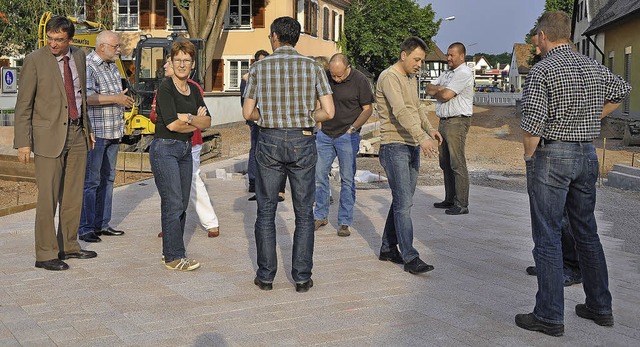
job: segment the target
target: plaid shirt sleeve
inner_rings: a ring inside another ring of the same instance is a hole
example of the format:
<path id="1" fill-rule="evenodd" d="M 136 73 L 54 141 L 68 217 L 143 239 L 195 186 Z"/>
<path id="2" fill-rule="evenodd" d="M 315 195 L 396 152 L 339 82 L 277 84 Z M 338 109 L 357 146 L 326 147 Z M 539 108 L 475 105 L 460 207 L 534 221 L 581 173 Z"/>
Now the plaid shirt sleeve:
<path id="1" fill-rule="evenodd" d="M 256 84 L 256 66 L 254 63 L 249 70 L 248 75 L 247 81 L 245 86 L 243 98 L 248 98 L 256 100 L 257 87 Z"/>
<path id="2" fill-rule="evenodd" d="M 87 65 L 86 63 L 86 90 L 87 96 L 90 96 L 95 94 L 98 92 L 97 87 L 96 72 L 95 68 L 93 64 L 88 63 Z"/>
<path id="3" fill-rule="evenodd" d="M 626 96 L 630 93 L 631 89 L 630 84 L 626 82 L 619 76 L 614 74 L 607 68 L 603 66 L 599 66 L 603 70 L 603 74 L 605 77 L 605 99 L 610 102 L 615 104 L 621 103 Z"/>
<path id="4" fill-rule="evenodd" d="M 322 96 L 329 95 L 333 93 L 328 81 L 326 72 L 322 70 L 322 68 L 318 65 L 315 66 L 316 77 L 318 82 L 316 86 L 316 90 L 318 94 L 318 96 Z"/>
<path id="5" fill-rule="evenodd" d="M 541 136 L 545 127 L 549 113 L 546 79 L 543 73 L 538 69 L 533 68 L 527 76 L 523 90 L 522 107 L 522 112 L 523 116 L 521 122 L 521 128 L 532 135 L 537 136 Z"/>

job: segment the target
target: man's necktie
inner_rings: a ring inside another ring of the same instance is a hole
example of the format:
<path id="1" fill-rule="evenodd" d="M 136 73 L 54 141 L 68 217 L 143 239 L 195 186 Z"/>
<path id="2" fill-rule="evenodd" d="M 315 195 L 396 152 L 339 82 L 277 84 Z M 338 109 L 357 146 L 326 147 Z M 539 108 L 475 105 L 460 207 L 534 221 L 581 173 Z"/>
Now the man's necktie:
<path id="1" fill-rule="evenodd" d="M 69 109 L 69 117 L 72 121 L 78 119 L 78 112 L 76 102 L 75 93 L 71 69 L 69 63 L 69 59 L 68 55 L 63 57 L 64 67 L 64 82 L 67 98 Z"/>

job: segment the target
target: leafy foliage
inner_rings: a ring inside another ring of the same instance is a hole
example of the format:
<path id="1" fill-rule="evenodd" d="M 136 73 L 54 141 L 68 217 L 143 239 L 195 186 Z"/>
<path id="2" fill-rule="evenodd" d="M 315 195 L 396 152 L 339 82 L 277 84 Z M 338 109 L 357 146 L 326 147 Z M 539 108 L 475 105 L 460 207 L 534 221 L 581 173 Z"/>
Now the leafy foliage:
<path id="1" fill-rule="evenodd" d="M 56 14 L 63 15 L 72 15 L 75 9 L 73 0 L 50 1 L 44 0 L 2 0 L 0 3 L 0 56 L 4 55 L 9 56 L 18 56 L 28 53 L 37 47 L 37 33 L 40 16 L 46 11 L 50 11 Z"/>
<path id="2" fill-rule="evenodd" d="M 573 12 L 574 2 L 573 0 L 546 0 L 545 5 L 544 11 L 554 11 L 558 10 L 563 11 L 568 14 L 569 17 L 571 17 Z M 532 66 L 541 60 L 540 56 L 536 54 L 536 50 L 534 46 L 531 41 L 531 36 L 528 32 L 525 37 L 525 42 L 531 44 L 531 53 L 532 55 L 528 62 Z M 537 19 L 532 28 L 537 24 L 538 20 Z"/>
<path id="3" fill-rule="evenodd" d="M 398 58 L 400 45 L 407 37 L 416 36 L 421 38 L 431 46 L 433 45 L 431 38 L 437 34 L 441 20 L 434 21 L 435 13 L 432 9 L 430 4 L 422 8 L 413 0 L 355 0 L 345 13 L 344 40 L 338 42 L 342 49 L 355 65 L 367 70 L 377 77 L 381 72 L 395 62 Z"/>
<path id="4" fill-rule="evenodd" d="M 574 0 L 546 0 L 545 7 L 545 11 L 553 11 L 558 10 L 566 12 L 566 13 L 571 17 L 574 5 Z"/>

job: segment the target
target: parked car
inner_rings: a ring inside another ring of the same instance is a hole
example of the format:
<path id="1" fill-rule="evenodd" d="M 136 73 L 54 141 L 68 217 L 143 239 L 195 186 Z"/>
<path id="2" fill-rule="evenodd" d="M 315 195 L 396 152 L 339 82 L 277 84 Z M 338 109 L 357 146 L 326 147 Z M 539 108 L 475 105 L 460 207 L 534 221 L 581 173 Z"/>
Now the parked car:
<path id="1" fill-rule="evenodd" d="M 503 92 L 503 90 L 496 86 L 478 86 L 474 88 L 476 92 Z"/>

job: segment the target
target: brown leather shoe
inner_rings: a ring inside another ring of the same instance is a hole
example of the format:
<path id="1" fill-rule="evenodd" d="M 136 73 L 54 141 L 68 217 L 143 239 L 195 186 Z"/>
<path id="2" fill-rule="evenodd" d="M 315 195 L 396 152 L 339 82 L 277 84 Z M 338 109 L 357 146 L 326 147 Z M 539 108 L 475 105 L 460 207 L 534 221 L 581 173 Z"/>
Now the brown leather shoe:
<path id="1" fill-rule="evenodd" d="M 218 237 L 220 233 L 219 231 L 219 227 L 216 227 L 208 229 L 208 237 L 211 238 Z"/>
<path id="2" fill-rule="evenodd" d="M 163 237 L 163 233 L 161 232 L 159 232 L 157 236 L 157 237 L 162 238 Z"/>

